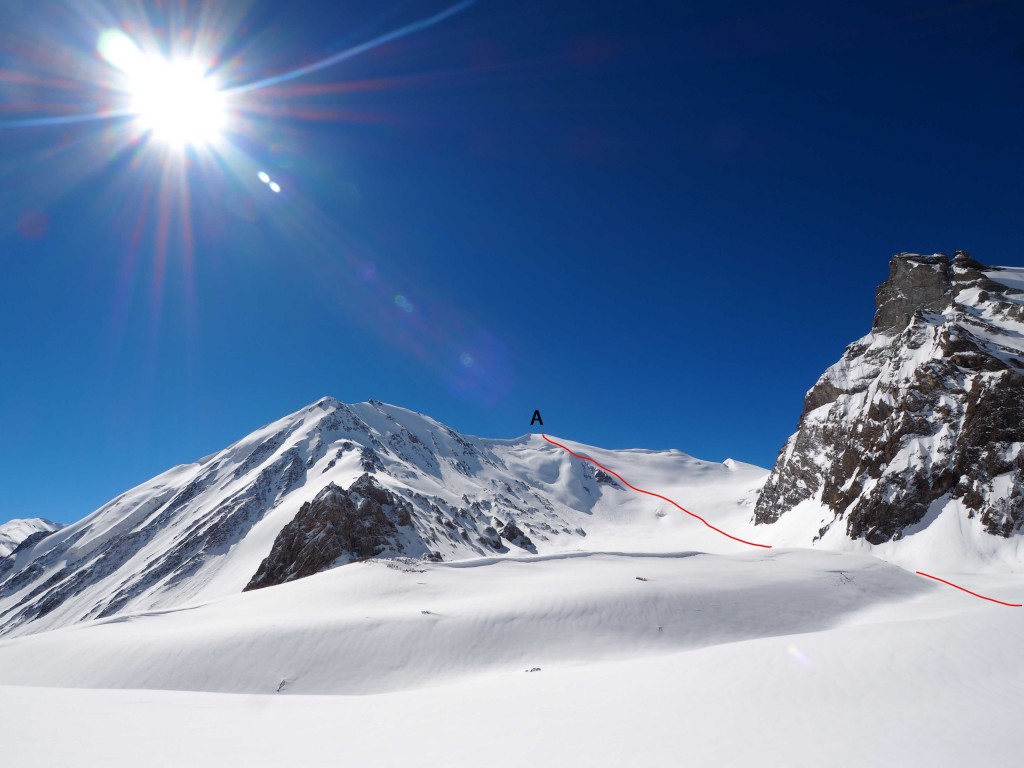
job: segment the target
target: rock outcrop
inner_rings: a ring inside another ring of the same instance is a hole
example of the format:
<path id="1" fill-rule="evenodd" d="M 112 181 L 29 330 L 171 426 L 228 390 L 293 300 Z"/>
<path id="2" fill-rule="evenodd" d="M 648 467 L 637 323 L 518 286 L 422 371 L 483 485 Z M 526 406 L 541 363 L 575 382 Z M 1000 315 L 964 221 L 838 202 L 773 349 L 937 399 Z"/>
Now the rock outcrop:
<path id="1" fill-rule="evenodd" d="M 504 546 L 500 536 L 494 526 L 489 525 L 484 527 L 479 536 L 478 539 L 483 546 L 496 551 L 500 551 Z"/>
<path id="2" fill-rule="evenodd" d="M 989 534 L 1007 537 L 1024 526 L 1024 293 L 1011 285 L 1024 283 L 1024 271 L 983 266 L 962 251 L 950 261 L 945 255 L 898 254 L 891 261 L 889 279 L 877 289 L 873 332 L 849 346 L 807 394 L 797 431 L 784 446 L 755 506 L 755 523 L 771 524 L 800 504 L 818 504 L 829 518 L 813 538 L 821 538 L 840 520 L 848 537 L 876 544 L 899 539 L 907 529 L 955 503 L 966 517 L 979 519 Z"/>
<path id="3" fill-rule="evenodd" d="M 495 521 L 498 525 L 497 530 L 500 536 L 515 546 L 532 552 L 536 552 L 536 548 L 530 538 L 510 519 L 502 523 L 496 520 Z"/>
<path id="4" fill-rule="evenodd" d="M 319 572 L 338 562 L 365 559 L 379 555 L 387 550 L 394 554 L 404 553 L 404 547 L 399 534 L 399 526 L 411 526 L 411 504 L 382 486 L 369 474 L 363 474 L 346 491 L 332 483 L 319 492 L 312 501 L 304 503 L 292 521 L 286 525 L 277 536 L 271 551 L 245 589 L 249 590 L 283 583 Z"/>

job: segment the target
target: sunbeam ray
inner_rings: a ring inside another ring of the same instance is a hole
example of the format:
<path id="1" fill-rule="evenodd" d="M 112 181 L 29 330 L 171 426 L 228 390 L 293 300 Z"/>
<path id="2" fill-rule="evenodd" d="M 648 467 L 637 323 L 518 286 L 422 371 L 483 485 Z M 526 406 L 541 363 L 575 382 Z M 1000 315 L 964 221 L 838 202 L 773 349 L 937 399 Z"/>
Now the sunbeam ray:
<path id="1" fill-rule="evenodd" d="M 231 95 L 251 92 L 299 78 L 325 69 L 386 44 L 432 27 L 466 10 L 476 4 L 479 0 L 464 0 L 430 17 L 417 21 L 315 62 L 284 73 L 226 90 L 226 94 Z"/>
<path id="2" fill-rule="evenodd" d="M 389 43 L 428 29 L 449 19 L 476 5 L 479 0 L 464 0 L 434 15 L 408 24 L 404 26 L 310 64 L 286 72 L 234 87 L 218 89 L 218 93 L 225 98 L 235 97 L 285 83 L 328 68 Z M 138 111 L 132 106 L 73 115 L 54 116 L 0 120 L 0 127 L 9 129 L 69 125 L 138 116 Z M 117 31 L 122 38 L 127 39 L 125 35 Z M 104 34 L 110 34 L 108 29 Z"/>
<path id="3" fill-rule="evenodd" d="M 0 121 L 0 128 L 25 128 L 70 125 L 109 120 L 120 118 L 129 118 L 134 116 L 134 112 L 130 109 L 125 108 L 91 113 L 61 116 L 7 120 Z"/>

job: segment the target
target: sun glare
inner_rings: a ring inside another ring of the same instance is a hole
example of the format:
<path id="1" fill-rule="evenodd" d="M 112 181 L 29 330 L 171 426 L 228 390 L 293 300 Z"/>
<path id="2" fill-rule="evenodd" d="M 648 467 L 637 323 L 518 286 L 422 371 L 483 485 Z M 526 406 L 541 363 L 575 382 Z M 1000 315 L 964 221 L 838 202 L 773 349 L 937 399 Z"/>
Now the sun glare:
<path id="1" fill-rule="evenodd" d="M 197 64 L 190 62 L 150 60 L 133 76 L 131 85 L 132 109 L 138 116 L 140 125 L 157 138 L 173 145 L 205 145 L 214 141 L 225 127 L 226 117 L 223 97 Z"/>
<path id="2" fill-rule="evenodd" d="M 130 100 L 127 110 L 135 116 L 140 127 L 154 138 L 174 147 L 205 146 L 215 141 L 227 125 L 225 97 L 197 62 L 144 54 L 132 39 L 119 30 L 109 30 L 101 36 L 98 47 L 102 56 L 124 74 L 126 90 Z"/>

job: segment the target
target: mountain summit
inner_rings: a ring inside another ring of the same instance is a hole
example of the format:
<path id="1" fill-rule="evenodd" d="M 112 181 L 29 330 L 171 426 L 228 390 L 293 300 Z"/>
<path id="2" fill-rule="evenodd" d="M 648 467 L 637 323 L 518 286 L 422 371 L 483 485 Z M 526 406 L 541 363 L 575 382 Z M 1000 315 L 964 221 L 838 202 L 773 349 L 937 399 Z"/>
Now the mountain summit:
<path id="1" fill-rule="evenodd" d="M 731 461 L 703 462 L 676 451 L 603 450 L 557 438 L 662 497 L 651 499 L 536 434 L 503 441 L 463 435 L 428 416 L 373 400 L 351 405 L 326 397 L 195 463 L 178 466 L 120 496 L 78 522 L 51 532 L 43 522 L 0 552 L 0 634 L 27 634 L 87 620 L 191 605 L 295 581 L 347 563 L 378 557 L 409 561 L 544 557 L 567 552 L 738 552 L 750 549 L 730 536 L 780 546 L 867 549 L 885 559 L 941 563 L 998 556 L 1017 569 L 1016 544 L 1024 515 L 1024 269 L 986 267 L 960 251 L 955 256 L 900 254 L 892 258 L 889 279 L 876 290 L 877 309 L 870 333 L 847 348 L 807 394 L 798 428 L 782 450 L 772 472 Z M 704 526 L 666 502 L 676 498 L 714 525 Z"/>
<path id="2" fill-rule="evenodd" d="M 797 431 L 784 446 L 755 507 L 755 523 L 769 525 L 789 515 L 809 519 L 820 513 L 820 526 L 805 527 L 806 545 L 818 540 L 835 544 L 838 536 L 878 545 L 899 540 L 943 520 L 995 537 L 1009 537 L 1024 524 L 1024 269 L 983 266 L 961 250 L 953 256 L 902 253 L 891 258 L 889 278 L 876 291 L 877 308 L 871 332 L 849 346 L 807 394 Z"/>
<path id="3" fill-rule="evenodd" d="M 125 493 L 82 520 L 0 558 L 0 633 L 23 634 L 128 612 L 170 608 L 291 581 L 356 560 L 375 557 L 447 560 L 487 556 L 522 556 L 602 546 L 617 550 L 629 539 L 642 551 L 720 546 L 717 535 L 679 514 L 669 514 L 641 495 L 625 489 L 609 477 L 534 434 L 504 441 L 465 436 L 427 416 L 376 401 L 350 405 L 324 398 L 195 463 L 179 466 Z M 692 500 L 718 520 L 746 523 L 765 470 L 734 462 L 706 463 L 676 451 L 608 451 L 572 443 L 573 447 L 623 470 L 633 480 Z"/>

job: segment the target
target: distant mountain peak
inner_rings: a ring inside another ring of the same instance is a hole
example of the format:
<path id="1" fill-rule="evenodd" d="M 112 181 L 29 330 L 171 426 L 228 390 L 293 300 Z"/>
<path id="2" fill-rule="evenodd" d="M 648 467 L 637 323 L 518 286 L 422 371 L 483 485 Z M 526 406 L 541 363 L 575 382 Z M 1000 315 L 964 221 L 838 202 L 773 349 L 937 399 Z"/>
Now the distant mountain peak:
<path id="1" fill-rule="evenodd" d="M 261 428 L 201 461 L 180 465 L 119 496 L 85 518 L 0 561 L 0 634 L 27 633 L 127 612 L 163 608 L 278 584 L 365 557 L 405 557 L 443 560 L 576 549 L 600 530 L 634 526 L 658 542 L 665 539 L 665 521 L 583 463 L 537 437 L 491 440 L 464 435 L 426 415 L 375 400 L 352 404 L 325 397 Z M 689 478 L 713 510 L 749 518 L 749 488 L 763 478 L 764 471 L 747 465 L 737 472 L 672 451 L 639 453 L 636 457 L 666 484 Z M 610 452 L 614 466 L 630 462 L 634 452 Z"/>
<path id="2" fill-rule="evenodd" d="M 10 555 L 27 542 L 30 544 L 63 527 L 62 525 L 42 518 L 30 518 L 26 519 L 14 519 L 0 525 L 0 559 Z"/>

